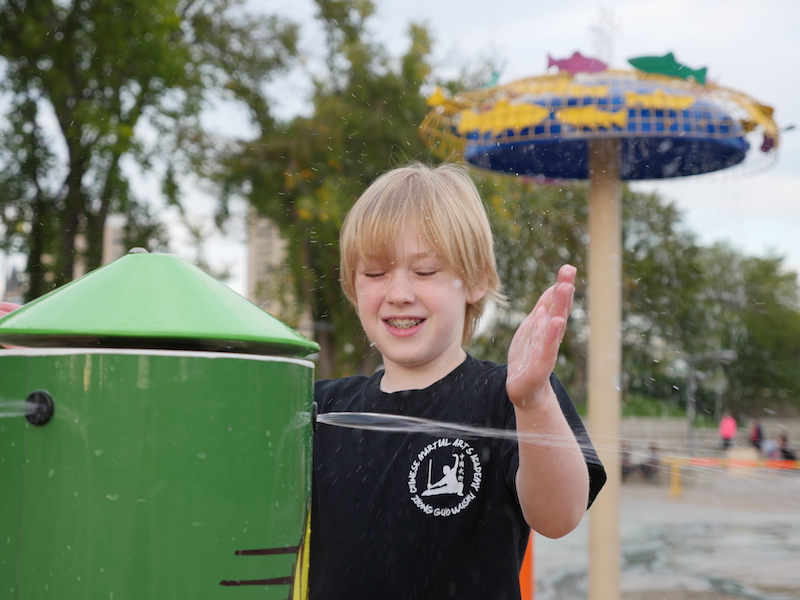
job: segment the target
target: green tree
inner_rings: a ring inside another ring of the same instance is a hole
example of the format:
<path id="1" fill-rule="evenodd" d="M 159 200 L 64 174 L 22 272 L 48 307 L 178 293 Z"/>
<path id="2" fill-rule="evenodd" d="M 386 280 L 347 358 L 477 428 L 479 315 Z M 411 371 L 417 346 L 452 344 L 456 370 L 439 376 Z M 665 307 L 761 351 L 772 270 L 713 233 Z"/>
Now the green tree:
<path id="1" fill-rule="evenodd" d="M 131 160 L 160 179 L 168 202 L 180 206 L 181 197 L 178 176 L 191 170 L 207 176 L 214 145 L 201 128 L 200 117 L 205 102 L 213 96 L 251 100 L 273 73 L 285 67 L 294 52 L 296 28 L 275 18 L 246 15 L 236 0 L 0 0 L 0 64 L 4 70 L 0 91 L 7 102 L 8 126 L 0 129 L 0 214 L 5 231 L 3 249 L 27 254 L 28 300 L 72 279 L 78 259 L 89 269 L 100 266 L 104 224 L 109 214 L 118 213 L 127 216 L 126 243 L 157 248 L 166 246 L 166 236 L 147 199 L 134 195 L 124 163 Z M 86 244 L 76 242 L 82 235 Z"/>
<path id="2" fill-rule="evenodd" d="M 251 103 L 253 119 L 260 124 L 262 135 L 253 141 L 242 141 L 226 162 L 227 170 L 221 180 L 224 197 L 243 194 L 260 213 L 273 221 L 288 244 L 287 263 L 281 277 L 287 284 L 286 291 L 295 301 L 280 317 L 295 326 L 300 315 L 292 310 L 295 305 L 309 310 L 314 324 L 314 336 L 321 347 L 317 373 L 322 377 L 374 370 L 379 358 L 361 332 L 355 313 L 341 293 L 337 274 L 339 230 L 350 206 L 376 176 L 398 164 L 424 156 L 425 150 L 417 131 L 426 111 L 425 96 L 420 89 L 429 73 L 430 40 L 425 29 L 411 24 L 408 50 L 400 57 L 389 56 L 382 45 L 369 39 L 367 24 L 374 11 L 373 3 L 362 0 L 317 0 L 318 17 L 325 33 L 327 72 L 315 79 L 312 116 L 299 116 L 286 123 L 275 123 L 265 116 L 255 97 Z"/>
<path id="3" fill-rule="evenodd" d="M 553 282 L 560 266 L 568 262 L 578 268 L 578 279 L 573 313 L 563 342 L 558 371 L 559 376 L 570 385 L 571 394 L 581 399 L 585 388 L 585 304 L 587 187 L 579 182 L 567 182 L 557 185 L 539 185 L 532 179 L 489 174 L 484 171 L 472 170 L 487 208 L 495 237 L 495 246 L 498 268 L 508 302 L 507 306 L 489 314 L 470 350 L 475 355 L 499 362 L 505 362 L 507 349 L 519 324 L 533 307 L 539 297 Z"/>
<path id="4" fill-rule="evenodd" d="M 495 230 L 498 264 L 509 303 L 507 308 L 499 310 L 472 348 L 473 353 L 498 361 L 505 361 L 505 351 L 516 328 L 543 291 L 553 283 L 558 268 L 565 263 L 576 265 L 579 274 L 573 312 L 563 344 L 558 370 L 559 376 L 567 382 L 574 397 L 579 401 L 585 397 L 587 321 L 586 283 L 588 232 L 588 186 L 580 182 L 540 185 L 530 179 L 481 174 L 478 181 Z M 704 348 L 710 325 L 700 328 L 698 322 L 706 319 L 710 306 L 697 307 L 704 281 L 696 263 L 700 248 L 695 245 L 693 236 L 680 226 L 680 216 L 673 205 L 665 203 L 656 195 L 635 193 L 625 186 L 623 193 L 623 366 L 626 393 L 629 389 L 674 399 L 672 364 L 677 353 Z"/>
<path id="5" fill-rule="evenodd" d="M 688 284 L 680 300 L 685 305 L 680 334 L 681 343 L 674 345 L 676 359 L 695 359 L 695 370 L 703 374 L 696 393 L 698 412 L 718 419 L 724 409 L 740 414 L 759 415 L 765 408 L 783 414 L 790 414 L 800 408 L 800 391 L 797 386 L 800 375 L 800 307 L 797 274 L 785 269 L 781 258 L 746 257 L 726 244 L 716 244 L 710 247 L 699 248 L 694 260 L 699 276 Z M 685 373 L 678 373 L 672 383 L 685 386 Z M 733 353 L 733 362 L 721 360 L 722 351 Z"/>
<path id="6" fill-rule="evenodd" d="M 782 259 L 775 257 L 761 258 L 749 257 L 741 262 L 746 298 L 742 318 L 746 334 L 731 341 L 731 346 L 737 350 L 738 359 L 730 366 L 739 387 L 731 398 L 731 409 L 756 415 L 764 408 L 782 411 L 800 409 L 800 297 L 797 274 L 783 268 Z"/>

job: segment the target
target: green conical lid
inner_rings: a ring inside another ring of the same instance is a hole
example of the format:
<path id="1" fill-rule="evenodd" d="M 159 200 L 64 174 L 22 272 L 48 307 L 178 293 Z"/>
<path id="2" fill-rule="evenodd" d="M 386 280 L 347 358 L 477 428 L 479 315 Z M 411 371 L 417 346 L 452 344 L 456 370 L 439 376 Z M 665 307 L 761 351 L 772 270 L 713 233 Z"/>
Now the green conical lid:
<path id="1" fill-rule="evenodd" d="M 133 251 L 125 256 L 45 295 L 0 319 L 0 343 L 31 347 L 107 347 L 205 350 L 304 356 L 318 350 L 317 344 L 288 327 L 197 267 L 176 256 Z"/>

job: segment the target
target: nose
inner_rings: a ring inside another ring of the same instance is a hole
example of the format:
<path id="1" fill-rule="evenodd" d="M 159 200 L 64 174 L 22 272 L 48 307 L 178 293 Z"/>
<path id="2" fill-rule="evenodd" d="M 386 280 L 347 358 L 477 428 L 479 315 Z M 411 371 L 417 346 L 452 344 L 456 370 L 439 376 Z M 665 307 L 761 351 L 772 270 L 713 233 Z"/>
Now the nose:
<path id="1" fill-rule="evenodd" d="M 393 304 L 401 304 L 412 303 L 415 297 L 412 283 L 408 274 L 400 272 L 393 272 L 390 276 L 387 284 L 386 297 L 386 301 Z"/>

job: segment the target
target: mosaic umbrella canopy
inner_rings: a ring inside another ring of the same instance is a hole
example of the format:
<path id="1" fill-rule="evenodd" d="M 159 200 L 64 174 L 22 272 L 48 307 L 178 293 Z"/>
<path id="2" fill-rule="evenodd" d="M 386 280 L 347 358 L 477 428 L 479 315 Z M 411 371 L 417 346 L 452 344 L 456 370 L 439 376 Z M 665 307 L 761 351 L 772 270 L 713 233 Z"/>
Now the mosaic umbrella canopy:
<path id="1" fill-rule="evenodd" d="M 559 67 L 559 72 L 523 79 L 504 85 L 446 96 L 439 89 L 428 99 L 432 108 L 422 125 L 422 133 L 430 145 L 443 156 L 459 155 L 476 167 L 521 175 L 585 179 L 589 177 L 588 149 L 592 139 L 619 139 L 620 180 L 660 179 L 695 175 L 727 168 L 744 161 L 755 135 L 760 135 L 760 150 L 774 157 L 779 134 L 772 116 L 772 109 L 739 92 L 706 82 L 704 69 L 693 70 L 677 62 L 671 53 L 663 57 L 642 57 L 629 60 L 640 68 L 628 71 L 607 69 L 603 62 L 576 54 L 569 59 L 549 62 Z"/>

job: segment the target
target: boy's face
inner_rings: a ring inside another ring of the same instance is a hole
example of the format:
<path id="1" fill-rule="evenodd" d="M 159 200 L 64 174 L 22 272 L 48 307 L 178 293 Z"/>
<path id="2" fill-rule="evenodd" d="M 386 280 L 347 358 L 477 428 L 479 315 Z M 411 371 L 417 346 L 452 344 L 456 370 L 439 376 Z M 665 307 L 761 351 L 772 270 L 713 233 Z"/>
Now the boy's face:
<path id="1" fill-rule="evenodd" d="M 395 244 L 394 261 L 388 264 L 376 259 L 358 260 L 354 282 L 358 314 L 366 334 L 382 354 L 388 374 L 393 367 L 435 369 L 441 365 L 447 373 L 463 360 L 464 353 L 461 344 L 467 304 L 476 302 L 485 293 L 482 289 L 470 292 L 461 280 L 448 271 L 413 227 L 405 226 Z"/>

